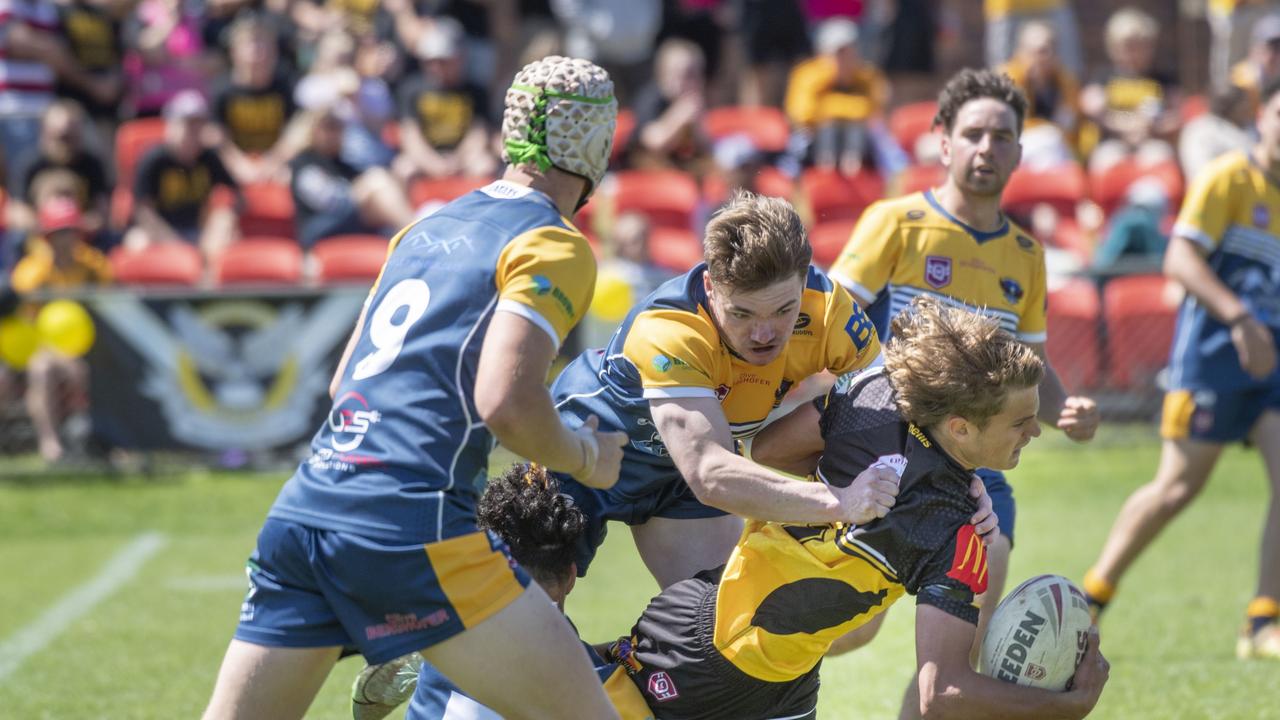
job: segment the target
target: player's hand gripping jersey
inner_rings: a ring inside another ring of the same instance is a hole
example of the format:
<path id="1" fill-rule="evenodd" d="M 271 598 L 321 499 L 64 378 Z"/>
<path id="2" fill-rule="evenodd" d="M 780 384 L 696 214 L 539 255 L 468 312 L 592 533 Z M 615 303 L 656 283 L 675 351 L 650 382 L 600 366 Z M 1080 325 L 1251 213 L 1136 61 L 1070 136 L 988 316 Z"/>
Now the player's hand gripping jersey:
<path id="1" fill-rule="evenodd" d="M 602 428 L 627 432 L 629 439 L 618 484 L 600 495 L 607 495 L 605 515 L 633 524 L 663 513 L 678 502 L 696 503 L 678 475 L 650 415 L 649 400 L 669 398 L 718 398 L 735 439 L 752 436 L 793 385 L 824 369 L 839 374 L 868 366 L 881 349 L 872 325 L 845 290 L 833 284 L 822 272 L 810 266 L 801 300 L 801 312 L 784 352 L 765 367 L 749 364 L 722 342 L 708 309 L 703 277 L 707 267 L 702 264 L 663 285 L 634 308 L 604 350 L 588 350 L 575 359 L 554 382 L 552 392 L 559 410 L 581 422 L 592 413 L 599 417 Z M 682 517 L 707 516 L 691 511 Z"/>
<path id="2" fill-rule="evenodd" d="M 557 347 L 583 314 L 594 287 L 596 264 L 587 242 L 544 194 L 500 180 L 467 195 L 405 229 L 392 240 L 388 259 L 369 297 L 359 341 L 345 369 L 327 422 L 313 438 L 311 454 L 284 488 L 269 515 L 315 527 L 410 543 L 439 540 L 474 530 L 476 480 L 485 472 L 493 438 L 478 417 L 472 395 L 482 341 L 495 309 L 522 315 L 547 333 Z"/>
<path id="3" fill-rule="evenodd" d="M 1280 187 L 1243 153 L 1230 153 L 1210 164 L 1190 188 L 1176 222 L 1174 233 L 1199 244 L 1207 255 L 1207 263 L 1221 281 L 1240 298 L 1257 320 L 1271 327 L 1274 337 L 1280 342 Z M 1180 307 L 1171 355 L 1171 387 L 1176 389 L 1230 391 L 1277 384 L 1277 374 L 1259 383 L 1246 375 L 1230 337 L 1230 329 L 1212 317 L 1190 293 Z"/>
<path id="4" fill-rule="evenodd" d="M 1002 228 L 985 234 L 966 225 L 942 208 L 929 190 L 901 198 L 876 202 L 864 213 L 843 252 L 831 269 L 831 278 L 863 298 L 876 300 L 869 312 L 876 321 L 882 342 L 887 341 L 887 321 L 905 308 L 916 295 L 928 294 L 998 319 L 1002 327 L 1026 343 L 1043 343 L 1046 338 L 1046 269 L 1042 246 L 1028 233 L 1006 219 Z"/>
<path id="5" fill-rule="evenodd" d="M 819 466 L 820 480 L 845 487 L 864 469 L 878 463 L 894 469 L 902 477 L 897 502 L 887 516 L 861 526 L 801 526 L 751 521 L 718 580 L 712 572 L 675 584 L 654 599 L 633 631 L 631 663 L 634 679 L 660 717 L 674 719 L 712 717 L 765 718 L 808 711 L 816 700 L 818 664 L 834 640 L 871 620 L 905 593 L 975 625 L 978 613 L 973 600 L 987 585 L 986 549 L 969 522 L 977 503 L 968 493 L 972 473 L 950 458 L 924 431 L 902 418 L 893 400 L 893 390 L 882 368 L 858 376 L 845 391 L 837 390 L 816 402 L 825 404 L 821 425 L 826 447 Z M 665 699 L 654 694 L 653 687 L 668 688 Z"/>

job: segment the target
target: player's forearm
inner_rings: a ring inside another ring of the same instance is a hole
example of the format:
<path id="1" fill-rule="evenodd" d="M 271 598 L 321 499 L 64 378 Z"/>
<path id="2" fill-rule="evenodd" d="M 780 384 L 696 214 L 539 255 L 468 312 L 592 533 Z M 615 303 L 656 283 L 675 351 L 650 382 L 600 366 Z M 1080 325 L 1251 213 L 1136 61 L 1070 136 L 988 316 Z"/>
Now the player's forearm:
<path id="1" fill-rule="evenodd" d="M 936 665 L 926 664 L 921 670 L 918 678 L 921 702 L 921 712 L 925 720 L 959 718 L 980 718 L 987 720 L 1074 720 L 1085 716 L 1090 708 L 1076 692 L 1056 692 L 1035 688 L 1023 687 L 984 676 L 966 667 L 947 673 L 940 672 Z"/>
<path id="2" fill-rule="evenodd" d="M 1192 241 L 1176 235 L 1166 253 L 1163 267 L 1165 275 L 1181 284 L 1214 317 L 1223 323 L 1229 323 L 1247 312 L 1247 308 L 1236 294 L 1229 289 L 1213 271 L 1201 255 Z"/>
<path id="3" fill-rule="evenodd" d="M 522 385 L 516 382 L 502 404 L 483 415 L 483 420 L 499 443 L 516 454 L 556 471 L 571 473 L 580 472 L 587 461 L 580 438 L 566 427 L 555 410 L 551 397 L 544 385 L 534 383 Z"/>
<path id="4" fill-rule="evenodd" d="M 1052 426 L 1056 426 L 1068 394 L 1056 372 L 1046 356 L 1041 353 L 1045 368 L 1045 373 L 1038 390 L 1040 404 L 1037 416 L 1039 420 Z"/>
<path id="5" fill-rule="evenodd" d="M 816 482 L 803 482 L 783 477 L 718 445 L 699 453 L 702 457 L 693 473 L 685 473 L 686 479 L 700 502 L 743 517 L 762 520 L 793 523 L 832 523 L 844 520 L 838 500 L 825 484 Z"/>

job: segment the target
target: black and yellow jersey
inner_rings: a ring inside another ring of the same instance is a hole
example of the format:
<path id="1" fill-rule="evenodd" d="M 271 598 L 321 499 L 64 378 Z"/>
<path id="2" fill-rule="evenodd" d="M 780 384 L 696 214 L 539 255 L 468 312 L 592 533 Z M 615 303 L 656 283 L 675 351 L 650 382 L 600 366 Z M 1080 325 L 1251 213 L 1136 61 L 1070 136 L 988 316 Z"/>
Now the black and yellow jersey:
<path id="1" fill-rule="evenodd" d="M 968 495 L 971 473 L 948 456 L 924 430 L 903 419 L 895 404 L 893 390 L 882 368 L 861 375 L 845 390 L 838 389 L 819 401 L 824 407 L 821 425 L 826 447 L 819 466 L 819 479 L 835 486 L 848 486 L 859 472 L 878 463 L 894 470 L 901 478 L 897 505 L 883 518 L 861 526 L 801 526 L 750 521 L 721 578 L 716 603 L 714 645 L 725 657 L 746 675 L 778 683 L 802 676 L 817 664 L 834 640 L 868 621 L 906 593 L 967 621 L 977 623 L 973 596 L 986 590 L 986 549 L 969 522 L 977 503 Z"/>

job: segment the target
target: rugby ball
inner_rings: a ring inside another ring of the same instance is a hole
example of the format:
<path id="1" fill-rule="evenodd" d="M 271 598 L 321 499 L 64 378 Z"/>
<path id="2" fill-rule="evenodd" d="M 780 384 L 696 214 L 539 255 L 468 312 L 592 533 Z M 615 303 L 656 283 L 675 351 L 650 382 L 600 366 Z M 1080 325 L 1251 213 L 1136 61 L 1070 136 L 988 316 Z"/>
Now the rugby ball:
<path id="1" fill-rule="evenodd" d="M 980 673 L 1008 682 L 1055 691 L 1064 691 L 1085 651 L 1091 619 L 1083 592 L 1067 579 L 1057 575 L 1041 575 L 1023 582 L 1002 600 L 993 614 L 983 642 L 979 663 Z"/>

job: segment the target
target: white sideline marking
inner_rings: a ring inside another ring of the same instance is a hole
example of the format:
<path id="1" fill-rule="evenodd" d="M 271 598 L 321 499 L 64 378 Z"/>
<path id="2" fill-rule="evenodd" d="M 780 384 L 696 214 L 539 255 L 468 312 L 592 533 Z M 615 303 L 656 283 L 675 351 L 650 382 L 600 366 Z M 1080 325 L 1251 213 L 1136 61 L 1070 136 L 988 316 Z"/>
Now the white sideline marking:
<path id="1" fill-rule="evenodd" d="M 68 593 L 39 617 L 0 644 L 0 681 L 5 680 L 30 656 L 42 650 L 75 621 L 88 612 L 136 575 L 144 563 L 167 543 L 167 538 L 160 532 L 148 532 L 138 536 L 113 556 L 95 577 Z"/>

